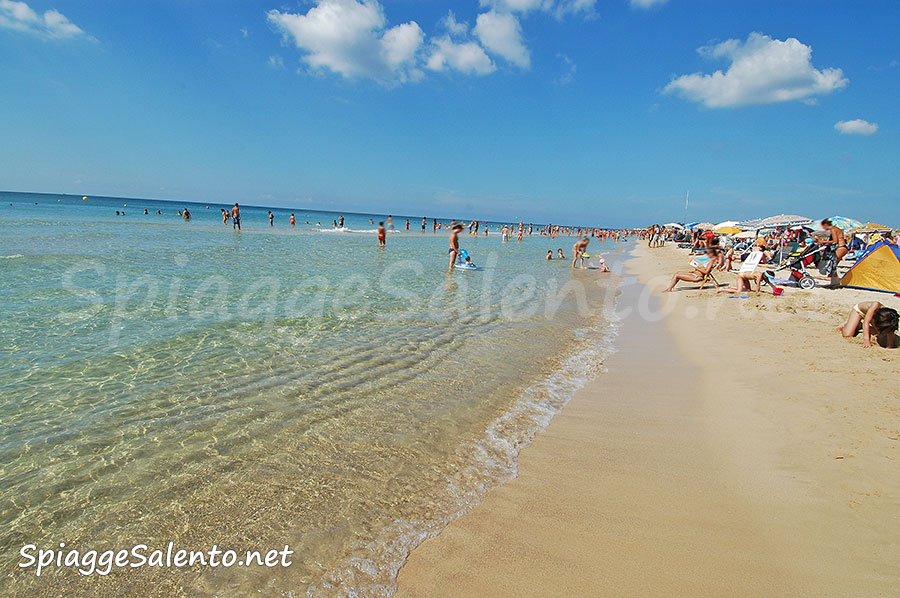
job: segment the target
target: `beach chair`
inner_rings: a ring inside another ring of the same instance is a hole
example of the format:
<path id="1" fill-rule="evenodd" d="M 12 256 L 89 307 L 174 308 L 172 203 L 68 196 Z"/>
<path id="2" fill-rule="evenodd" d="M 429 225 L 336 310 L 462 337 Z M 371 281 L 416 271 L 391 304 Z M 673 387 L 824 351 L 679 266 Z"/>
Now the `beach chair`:
<path id="1" fill-rule="evenodd" d="M 711 269 L 709 273 L 705 274 L 700 282 L 699 290 L 702 290 L 707 284 L 711 283 L 717 288 L 720 286 L 718 282 L 715 278 Z M 702 267 L 700 262 L 705 260 L 695 259 L 690 260 L 691 265 L 695 267 Z"/>
<path id="2" fill-rule="evenodd" d="M 700 283 L 699 290 L 703 290 L 703 289 L 708 283 L 712 283 L 717 289 L 720 285 L 714 276 L 712 271 L 704 275 Z"/>

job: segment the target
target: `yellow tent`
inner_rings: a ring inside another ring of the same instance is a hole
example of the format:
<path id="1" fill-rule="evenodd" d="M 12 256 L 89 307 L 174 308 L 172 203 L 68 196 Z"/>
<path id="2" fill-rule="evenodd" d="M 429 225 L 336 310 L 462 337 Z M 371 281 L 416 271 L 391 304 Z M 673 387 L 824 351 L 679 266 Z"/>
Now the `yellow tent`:
<path id="1" fill-rule="evenodd" d="M 845 274 L 841 281 L 841 286 L 845 286 L 896 293 L 900 293 L 900 250 L 899 246 L 882 241 L 870 247 L 866 251 L 857 261 L 855 265 Z"/>

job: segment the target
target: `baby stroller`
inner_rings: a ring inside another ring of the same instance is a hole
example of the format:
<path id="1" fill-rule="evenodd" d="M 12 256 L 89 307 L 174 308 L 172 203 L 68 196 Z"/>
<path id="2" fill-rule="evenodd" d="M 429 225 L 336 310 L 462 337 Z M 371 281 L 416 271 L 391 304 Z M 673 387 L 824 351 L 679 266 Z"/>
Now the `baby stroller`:
<path id="1" fill-rule="evenodd" d="M 830 245 L 822 245 L 813 244 L 801 247 L 784 258 L 782 262 L 773 267 L 773 271 L 790 270 L 790 280 L 796 283 L 801 289 L 808 290 L 816 287 L 816 279 L 809 274 L 809 269 L 814 268 L 823 276 L 830 277 L 836 272 L 837 264 L 837 258 L 834 248 Z"/>

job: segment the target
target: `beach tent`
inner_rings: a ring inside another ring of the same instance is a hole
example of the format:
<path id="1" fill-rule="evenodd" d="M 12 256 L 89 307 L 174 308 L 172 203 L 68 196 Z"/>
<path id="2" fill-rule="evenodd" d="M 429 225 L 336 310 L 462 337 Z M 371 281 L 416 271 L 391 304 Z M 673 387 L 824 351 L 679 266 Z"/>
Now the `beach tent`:
<path id="1" fill-rule="evenodd" d="M 900 293 L 900 249 L 897 245 L 881 241 L 868 248 L 841 280 L 841 286 L 896 293 Z"/>

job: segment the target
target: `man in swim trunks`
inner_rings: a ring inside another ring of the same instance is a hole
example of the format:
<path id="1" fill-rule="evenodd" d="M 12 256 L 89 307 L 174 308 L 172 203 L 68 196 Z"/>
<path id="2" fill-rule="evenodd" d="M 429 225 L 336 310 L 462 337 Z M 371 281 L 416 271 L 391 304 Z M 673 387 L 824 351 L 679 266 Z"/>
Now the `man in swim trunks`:
<path id="1" fill-rule="evenodd" d="M 580 260 L 580 267 L 584 269 L 584 255 L 587 247 L 589 243 L 589 237 L 583 237 L 580 241 L 576 242 L 573 246 L 573 252 L 574 254 L 572 264 L 572 268 L 575 268 L 577 262 Z"/>
<path id="2" fill-rule="evenodd" d="M 422 233 L 425 233 L 426 231 L 426 225 L 427 221 L 426 217 L 423 217 L 422 221 L 421 230 L 422 228 Z"/>
<path id="3" fill-rule="evenodd" d="M 270 209 L 268 212 L 268 218 L 270 223 L 270 227 L 273 227 L 274 225 L 274 216 Z"/>
<path id="4" fill-rule="evenodd" d="M 384 221 L 379 223 L 378 231 L 377 236 L 378 234 L 378 239 L 379 247 L 386 247 L 386 233 L 384 225 Z"/>
<path id="5" fill-rule="evenodd" d="M 231 214 L 233 225 L 233 230 L 241 231 L 241 220 L 239 206 L 236 202 L 231 210 Z"/>
<path id="6" fill-rule="evenodd" d="M 460 223 L 453 226 L 452 231 L 449 236 L 449 244 L 450 246 L 449 251 L 450 257 L 449 270 L 453 270 L 459 255 L 459 241 L 458 236 L 459 232 L 463 230 L 463 227 Z"/>

